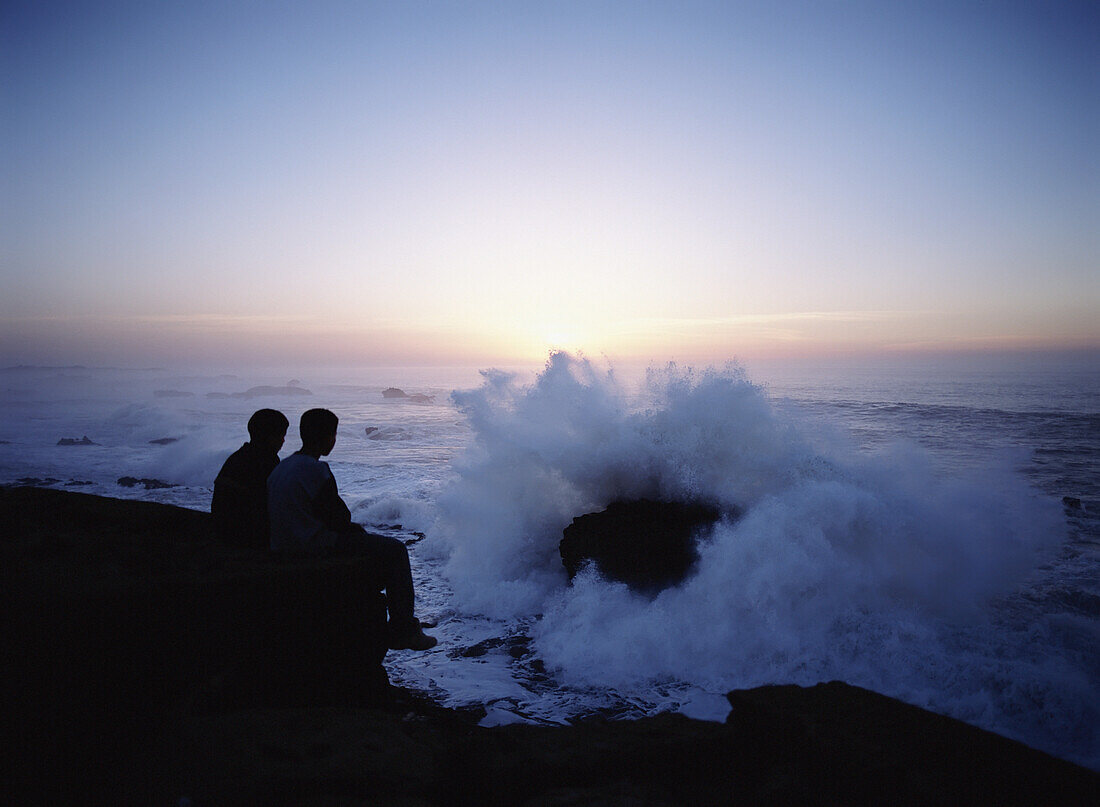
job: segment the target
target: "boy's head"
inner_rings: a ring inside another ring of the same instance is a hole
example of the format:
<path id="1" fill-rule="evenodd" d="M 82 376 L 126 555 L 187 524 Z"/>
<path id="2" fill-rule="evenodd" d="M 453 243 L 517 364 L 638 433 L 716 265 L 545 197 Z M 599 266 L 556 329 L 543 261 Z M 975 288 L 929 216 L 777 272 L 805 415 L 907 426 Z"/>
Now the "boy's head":
<path id="1" fill-rule="evenodd" d="M 322 456 L 328 454 L 334 445 L 338 424 L 338 418 L 334 413 L 326 409 L 317 408 L 305 411 L 302 415 L 300 422 L 300 434 L 304 448 L 319 450 Z"/>
<path id="2" fill-rule="evenodd" d="M 285 415 L 277 410 L 269 409 L 262 409 L 255 412 L 248 421 L 247 428 L 252 443 L 276 452 L 282 447 L 289 424 L 288 420 Z"/>

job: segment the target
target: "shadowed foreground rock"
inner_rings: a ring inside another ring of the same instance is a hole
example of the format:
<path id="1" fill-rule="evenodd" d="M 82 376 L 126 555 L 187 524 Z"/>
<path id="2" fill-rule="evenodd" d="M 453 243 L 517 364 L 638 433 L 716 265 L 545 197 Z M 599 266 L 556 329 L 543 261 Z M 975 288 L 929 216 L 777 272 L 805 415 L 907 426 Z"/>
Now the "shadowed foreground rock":
<path id="1" fill-rule="evenodd" d="M 290 565 L 212 543 L 209 514 L 147 503 L 112 500 L 61 491 L 0 488 L 0 514 L 7 529 L 2 544 L 6 693 L 17 693 L 5 715 L 20 737 L 8 746 L 9 782 L 32 795 L 20 803 L 177 805 L 184 796 L 194 805 L 647 804 L 972 804 L 1100 804 L 1100 776 L 1006 739 L 841 682 L 806 688 L 779 686 L 732 692 L 730 719 L 722 725 L 667 714 L 636 721 L 593 720 L 561 727 L 515 725 L 480 729 L 471 717 L 406 695 L 376 703 L 361 671 L 370 667 L 346 640 L 362 621 L 339 617 L 362 600 L 362 570 L 357 561 L 333 559 Z M 283 674 L 295 656 L 327 663 Z M 336 620 L 317 642 L 317 619 Z M 277 626 L 255 609 L 275 609 Z"/>
<path id="2" fill-rule="evenodd" d="M 370 587 L 370 566 L 362 559 L 338 557 L 283 562 L 262 551 L 232 548 L 215 543 L 211 515 L 166 505 L 26 487 L 0 490 L 0 602 L 4 617 L 5 693 L 18 693 L 6 718 L 20 729 L 16 774 L 27 778 L 31 793 L 41 787 L 47 803 L 89 803 L 89 794 L 114 793 L 135 775 L 128 758 L 152 739 L 164 719 L 199 698 L 225 706 L 371 702 L 387 684 L 381 662 L 384 651 L 384 598 Z"/>
<path id="3" fill-rule="evenodd" d="M 595 562 L 604 576 L 643 591 L 656 591 L 681 582 L 692 570 L 697 560 L 696 535 L 699 530 L 714 523 L 721 515 L 719 510 L 708 505 L 642 500 L 611 502 L 604 511 L 577 516 L 564 531 L 558 549 L 571 580 L 587 562 Z"/>
<path id="4" fill-rule="evenodd" d="M 1100 776 L 1001 737 L 847 684 L 835 682 L 807 688 L 777 686 L 730 692 L 732 711 L 725 725 L 667 714 L 633 721 L 594 720 L 561 727 L 514 725 L 485 729 L 465 723 L 447 711 L 394 713 L 364 709 L 262 710 L 192 716 L 172 726 L 162 788 L 163 798 L 184 795 L 197 804 L 632 804 L 660 805 L 799 804 L 1095 804 L 1100 794 Z"/>

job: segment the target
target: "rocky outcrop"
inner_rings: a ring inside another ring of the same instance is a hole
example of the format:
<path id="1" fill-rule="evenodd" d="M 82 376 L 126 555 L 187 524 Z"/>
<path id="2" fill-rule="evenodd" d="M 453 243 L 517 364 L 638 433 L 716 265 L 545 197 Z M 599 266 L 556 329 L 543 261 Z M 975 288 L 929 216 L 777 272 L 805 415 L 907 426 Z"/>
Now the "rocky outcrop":
<path id="1" fill-rule="evenodd" d="M 55 787 L 50 803 L 96 803 L 87 793 L 114 792 L 124 784 L 129 756 L 140 751 L 164 719 L 200 698 L 221 708 L 366 703 L 385 689 L 384 599 L 372 586 L 373 570 L 362 558 L 279 559 L 262 550 L 237 549 L 215 543 L 211 515 L 166 505 L 117 500 L 58 490 L 22 487 L 0 489 L 0 550 L 0 612 L 5 616 L 5 649 L 19 649 L 5 660 L 6 691 L 20 693 L 5 706 L 10 724 L 21 728 L 19 769 L 33 785 L 48 781 Z"/>
<path id="2" fill-rule="evenodd" d="M 231 397 L 236 398 L 252 399 L 258 397 L 279 397 L 308 396 L 312 395 L 310 390 L 297 386 L 255 386 L 243 392 L 232 393 Z"/>
<path id="3" fill-rule="evenodd" d="M 197 804 L 287 804 L 694 805 L 827 804 L 834 805 L 1027 804 L 1092 804 L 1100 794 L 1100 776 L 1009 740 L 841 682 L 808 687 L 768 686 L 729 693 L 732 710 L 725 724 L 697 721 L 669 713 L 632 721 L 587 720 L 566 726 L 513 725 L 480 729 L 462 715 L 409 699 L 392 709 L 258 710 L 187 715 L 168 725 L 162 735 L 166 761 L 144 803 L 176 803 L 182 796 Z"/>
<path id="4" fill-rule="evenodd" d="M 697 559 L 696 537 L 699 530 L 713 524 L 723 513 L 710 505 L 643 500 L 612 502 L 604 511 L 576 517 L 564 531 L 559 547 L 563 563 L 571 580 L 586 563 L 594 562 L 604 576 L 643 591 L 656 591 L 681 582 L 692 570 Z"/>
<path id="5" fill-rule="evenodd" d="M 385 399 L 402 399 L 417 403 L 432 403 L 435 396 L 422 393 L 415 393 L 409 394 L 399 388 L 391 387 L 383 390 L 382 394 Z"/>
<path id="6" fill-rule="evenodd" d="M 81 439 L 71 438 L 61 438 L 57 443 L 58 446 L 93 446 L 98 444 L 92 441 L 85 434 Z"/>
<path id="7" fill-rule="evenodd" d="M 153 478 L 138 478 L 130 476 L 122 476 L 117 481 L 118 485 L 129 488 L 141 485 L 146 490 L 164 489 L 174 487 L 177 485 Z"/>
<path id="8" fill-rule="evenodd" d="M 361 560 L 334 558 L 287 561 L 214 543 L 210 515 L 165 505 L 111 499 L 46 489 L 0 487 L 0 614 L 5 632 L 5 722 L 18 740 L 7 745 L 5 786 L 26 804 L 352 805 L 553 804 L 1082 804 L 1100 804 L 1100 775 L 998 736 L 838 681 L 813 687 L 775 686 L 730 692 L 731 715 L 723 725 L 665 714 L 634 721 L 591 719 L 564 726 L 476 726 L 480 714 L 447 710 L 408 693 L 387 698 L 377 645 L 363 628 L 382 603 L 366 596 L 368 571 Z"/>
<path id="9" fill-rule="evenodd" d="M 61 484 L 62 480 L 51 477 L 41 478 L 35 477 L 23 477 L 16 479 L 14 484 L 18 486 L 42 487 L 52 485 Z M 63 483 L 66 487 L 88 486 L 94 484 L 92 481 L 71 479 Z"/>

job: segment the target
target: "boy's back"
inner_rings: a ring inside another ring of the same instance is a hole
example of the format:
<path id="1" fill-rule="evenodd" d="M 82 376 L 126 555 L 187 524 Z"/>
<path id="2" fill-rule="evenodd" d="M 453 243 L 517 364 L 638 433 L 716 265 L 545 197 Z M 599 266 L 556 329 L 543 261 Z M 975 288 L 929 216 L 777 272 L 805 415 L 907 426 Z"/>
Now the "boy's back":
<path id="1" fill-rule="evenodd" d="M 287 457 L 276 467 L 268 478 L 268 503 L 271 528 L 271 548 L 278 552 L 301 553 L 317 552 L 335 546 L 338 539 L 338 533 L 329 527 L 322 518 L 319 505 L 333 494 L 337 494 L 335 480 L 327 463 L 300 452 Z"/>

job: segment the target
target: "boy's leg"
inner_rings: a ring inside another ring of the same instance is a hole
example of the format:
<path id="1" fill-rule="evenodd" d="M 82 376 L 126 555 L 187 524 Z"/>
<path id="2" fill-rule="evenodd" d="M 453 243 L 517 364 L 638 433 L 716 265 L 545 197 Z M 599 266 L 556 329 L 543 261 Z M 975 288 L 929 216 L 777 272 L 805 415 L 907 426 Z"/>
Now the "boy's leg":
<path id="1" fill-rule="evenodd" d="M 419 623 L 414 615 L 414 594 L 408 550 L 400 540 L 392 537 L 365 532 L 349 535 L 357 550 L 372 558 L 377 563 L 377 583 L 385 588 L 388 607 L 391 634 L 396 635 L 419 631 Z"/>

